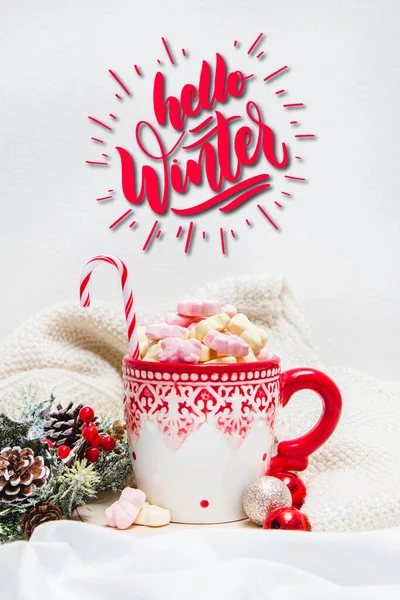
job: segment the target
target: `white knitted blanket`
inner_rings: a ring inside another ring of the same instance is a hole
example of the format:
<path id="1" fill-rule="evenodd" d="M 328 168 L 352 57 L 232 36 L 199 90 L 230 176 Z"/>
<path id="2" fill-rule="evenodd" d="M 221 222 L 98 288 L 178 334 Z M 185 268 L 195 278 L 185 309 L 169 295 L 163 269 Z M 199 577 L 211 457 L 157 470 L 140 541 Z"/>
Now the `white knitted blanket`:
<path id="1" fill-rule="evenodd" d="M 205 288 L 192 291 L 198 297 L 209 297 L 234 304 L 251 319 L 267 327 L 270 332 L 270 348 L 281 357 L 283 369 L 305 366 L 318 368 L 334 379 L 342 393 L 344 406 L 340 424 L 331 439 L 311 457 L 309 468 L 301 475 L 309 488 L 304 510 L 309 516 L 315 531 L 369 530 L 400 525 L 400 434 L 400 397 L 386 390 L 385 386 L 374 378 L 347 368 L 330 368 L 321 362 L 308 325 L 284 280 L 275 276 L 243 277 L 209 284 Z M 77 303 L 63 303 L 41 313 L 23 325 L 0 346 L 0 410 L 9 410 L 18 399 L 23 388 L 34 384 L 44 396 L 56 387 L 57 400 L 89 403 L 99 409 L 112 408 L 122 400 L 121 359 L 127 351 L 126 334 L 122 308 L 96 303 L 94 309 L 81 310 Z M 308 430 L 318 419 L 320 404 L 313 394 L 301 392 L 281 412 L 276 433 L 280 440 L 292 438 Z M 141 310 L 138 316 L 141 323 L 161 320 L 174 306 L 164 306 L 157 310 Z"/>

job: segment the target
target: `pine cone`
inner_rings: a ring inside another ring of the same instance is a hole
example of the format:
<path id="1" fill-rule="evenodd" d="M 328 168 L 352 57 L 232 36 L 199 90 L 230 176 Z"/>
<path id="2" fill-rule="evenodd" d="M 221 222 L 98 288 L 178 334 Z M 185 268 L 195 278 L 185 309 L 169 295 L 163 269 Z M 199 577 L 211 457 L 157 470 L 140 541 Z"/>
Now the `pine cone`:
<path id="1" fill-rule="evenodd" d="M 79 413 L 83 405 L 74 406 L 71 402 L 67 407 L 62 407 L 61 403 L 56 406 L 57 410 L 49 414 L 44 425 L 44 430 L 45 438 L 50 440 L 57 447 L 65 445 L 74 450 L 77 456 L 84 446 L 84 441 L 81 435 L 81 429 L 83 422 L 79 417 Z"/>
<path id="2" fill-rule="evenodd" d="M 1 450 L 0 455 L 0 500 L 9 502 L 16 501 L 21 501 L 30 496 L 39 488 L 40 488 L 46 483 L 49 476 L 49 468 L 45 466 L 43 457 L 34 455 L 32 448 L 27 448 L 13 447 L 15 448 L 6 447 Z"/>
<path id="3" fill-rule="evenodd" d="M 63 515 L 60 509 L 50 502 L 43 502 L 36 505 L 26 512 L 23 517 L 20 524 L 20 529 L 23 536 L 29 540 L 35 528 L 39 525 L 46 522 L 51 521 L 61 520 Z"/>
<path id="4" fill-rule="evenodd" d="M 117 420 L 109 427 L 108 432 L 109 434 L 113 436 L 116 441 L 122 441 L 125 435 L 126 431 L 126 424 L 119 420 Z"/>

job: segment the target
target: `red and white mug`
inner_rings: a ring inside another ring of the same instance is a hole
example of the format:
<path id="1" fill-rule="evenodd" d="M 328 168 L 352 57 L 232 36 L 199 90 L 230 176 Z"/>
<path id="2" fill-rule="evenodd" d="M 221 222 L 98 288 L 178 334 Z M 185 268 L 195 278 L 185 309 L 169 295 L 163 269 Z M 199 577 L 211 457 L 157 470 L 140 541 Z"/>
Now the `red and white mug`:
<path id="1" fill-rule="evenodd" d="M 340 418 L 342 401 L 340 393 L 334 382 L 322 372 L 308 368 L 294 369 L 281 373 L 279 357 L 273 357 L 270 361 L 234 364 L 194 365 L 148 362 L 127 357 L 123 359 L 124 407 L 130 449 L 138 487 L 146 492 L 149 501 L 169 509 L 173 522 L 190 523 L 219 523 L 239 520 L 245 517 L 241 502 L 243 492 L 258 476 L 285 470 L 301 471 L 307 467 L 309 455 L 316 451 L 332 434 Z M 316 392 L 322 400 L 322 414 L 317 424 L 306 434 L 294 440 L 279 442 L 276 456 L 271 456 L 274 443 L 274 428 L 277 411 L 285 406 L 295 392 L 306 389 Z"/>

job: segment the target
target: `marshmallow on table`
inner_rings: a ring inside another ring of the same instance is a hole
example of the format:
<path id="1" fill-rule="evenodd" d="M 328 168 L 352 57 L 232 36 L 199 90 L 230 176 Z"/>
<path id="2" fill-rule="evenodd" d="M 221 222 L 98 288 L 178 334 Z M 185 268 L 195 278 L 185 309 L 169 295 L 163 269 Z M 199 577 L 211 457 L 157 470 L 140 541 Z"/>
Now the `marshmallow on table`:
<path id="1" fill-rule="evenodd" d="M 194 329 L 195 337 L 201 341 L 202 341 L 207 333 L 212 330 L 215 330 L 219 332 L 223 331 L 227 326 L 230 321 L 230 319 L 228 315 L 224 313 L 220 313 L 220 314 L 209 317 L 197 323 Z"/>
<path id="2" fill-rule="evenodd" d="M 105 516 L 108 526 L 120 529 L 126 529 L 132 525 L 138 516 L 140 510 L 144 504 L 146 499 L 146 495 L 142 490 L 130 488 L 125 488 L 122 492 L 120 498 L 105 510 Z"/>
<path id="3" fill-rule="evenodd" d="M 153 324 L 147 325 L 146 330 L 146 335 L 148 339 L 153 341 L 168 338 L 177 338 L 185 340 L 188 339 L 188 329 L 177 325 L 170 325 L 166 323 L 160 323 L 158 324 Z"/>
<path id="4" fill-rule="evenodd" d="M 221 312 L 221 305 L 219 302 L 208 300 L 202 300 L 194 298 L 195 299 L 188 299 L 177 303 L 177 314 L 193 317 L 206 317 L 210 316 L 215 315 Z"/>
<path id="5" fill-rule="evenodd" d="M 202 346 L 200 341 L 196 339 L 181 340 L 176 338 L 167 338 L 160 341 L 162 351 L 158 357 L 160 362 L 198 363 L 201 356 Z"/>
<path id="6" fill-rule="evenodd" d="M 214 330 L 209 330 L 203 338 L 203 343 L 220 354 L 224 355 L 228 355 L 236 357 L 245 357 L 249 352 L 249 346 L 243 339 L 236 335 L 232 334 L 228 335 Z"/>
<path id="7" fill-rule="evenodd" d="M 152 505 L 145 501 L 135 521 L 135 525 L 143 525 L 153 527 L 158 527 L 166 525 L 171 522 L 171 516 L 169 510 L 160 507 L 156 505 Z"/>
<path id="8" fill-rule="evenodd" d="M 143 358 L 143 360 L 148 361 L 158 361 L 160 355 L 162 351 L 161 344 L 160 340 L 159 342 L 154 342 L 150 343 L 147 351 Z"/>
<path id="9" fill-rule="evenodd" d="M 231 318 L 227 328 L 232 333 L 240 336 L 250 347 L 257 354 L 266 343 L 268 339 L 266 332 L 249 321 L 248 317 L 242 313 L 239 313 Z"/>

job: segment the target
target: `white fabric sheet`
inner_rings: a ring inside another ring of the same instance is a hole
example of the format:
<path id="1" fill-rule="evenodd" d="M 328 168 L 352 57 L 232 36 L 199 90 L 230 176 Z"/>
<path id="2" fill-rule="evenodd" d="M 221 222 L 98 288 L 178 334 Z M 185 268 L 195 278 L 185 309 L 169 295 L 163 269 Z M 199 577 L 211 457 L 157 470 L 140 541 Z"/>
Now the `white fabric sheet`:
<path id="1" fill-rule="evenodd" d="M 144 538 L 76 522 L 58 522 L 39 526 L 30 542 L 16 542 L 0 547 L 0 600 L 118 600 L 122 598 L 140 600 L 254 600 L 400 600 L 400 529 L 358 533 L 314 533 L 248 530 L 197 529 Z"/>

